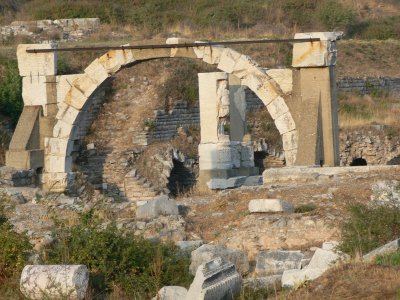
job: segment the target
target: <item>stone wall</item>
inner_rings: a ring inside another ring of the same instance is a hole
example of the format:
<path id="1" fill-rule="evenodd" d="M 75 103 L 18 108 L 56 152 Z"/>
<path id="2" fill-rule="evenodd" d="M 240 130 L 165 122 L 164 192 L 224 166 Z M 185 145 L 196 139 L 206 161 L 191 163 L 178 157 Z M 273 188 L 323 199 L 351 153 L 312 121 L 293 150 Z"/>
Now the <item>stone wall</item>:
<path id="1" fill-rule="evenodd" d="M 34 41 L 52 40 L 71 41 L 78 40 L 90 34 L 99 30 L 100 22 L 99 18 L 76 18 L 72 19 L 47 20 L 27 21 L 15 21 L 8 25 L 0 27 L 0 41 L 4 41 L 17 36 L 27 36 Z"/>
<path id="2" fill-rule="evenodd" d="M 345 77 L 337 79 L 338 92 L 357 92 L 363 94 L 371 94 L 379 92 L 384 92 L 394 96 L 400 96 L 400 77 Z"/>
<path id="3" fill-rule="evenodd" d="M 361 128 L 356 130 L 342 130 L 340 134 L 340 162 L 342 166 L 349 166 L 353 164 L 357 158 L 360 163 L 360 159 L 365 160 L 366 165 L 377 165 L 400 164 L 400 139 L 398 133 L 392 132 L 393 128 L 389 128 L 382 125 L 371 125 L 373 126 Z"/>

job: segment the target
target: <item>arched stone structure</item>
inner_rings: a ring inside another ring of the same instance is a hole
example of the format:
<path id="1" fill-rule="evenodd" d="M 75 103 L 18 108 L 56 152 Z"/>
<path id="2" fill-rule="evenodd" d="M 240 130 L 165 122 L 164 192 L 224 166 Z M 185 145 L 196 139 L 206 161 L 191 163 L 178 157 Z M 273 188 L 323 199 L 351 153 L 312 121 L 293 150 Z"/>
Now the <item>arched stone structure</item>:
<path id="1" fill-rule="evenodd" d="M 137 62 L 161 58 L 188 58 L 197 59 L 209 64 L 216 65 L 219 70 L 235 76 L 240 79 L 242 84 L 247 86 L 256 93 L 266 106 L 275 123 L 282 137 L 287 165 L 292 165 L 296 163 L 299 143 L 299 133 L 292 113 L 288 105 L 287 100 L 292 92 L 292 69 L 281 69 L 263 70 L 251 58 L 232 49 L 219 46 L 207 46 L 198 41 L 198 46 L 183 48 L 127 49 L 110 51 L 94 61 L 80 74 L 56 76 L 56 52 L 44 53 L 27 53 L 26 49 L 43 48 L 43 45 L 19 45 L 17 52 L 20 72 L 23 77 L 23 93 L 25 106 L 42 106 L 43 120 L 39 134 L 40 144 L 39 151 L 44 150 L 44 167 L 43 180 L 44 186 L 55 191 L 61 191 L 68 185 L 68 176 L 71 171 L 73 142 L 76 138 L 78 121 L 83 110 L 93 95 L 105 81 L 120 70 Z M 13 163 L 13 154 L 17 150 L 24 153 L 30 160 L 34 149 L 29 148 L 30 141 L 36 122 L 40 119 L 37 111 L 37 118 L 30 122 L 31 133 L 25 133 L 26 138 L 22 142 L 16 138 L 24 129 L 17 130 L 13 138 L 7 158 L 11 165 L 21 168 L 31 167 L 32 163 Z M 293 61 L 301 67 L 308 58 L 309 47 L 318 49 L 318 57 L 322 57 L 323 61 L 316 61 L 316 66 L 329 66 L 331 57 L 326 57 L 330 52 L 331 43 L 321 38 L 321 42 L 305 43 L 306 53 L 300 54 L 300 61 Z M 166 41 L 172 44 L 186 42 L 181 39 L 173 38 Z"/>

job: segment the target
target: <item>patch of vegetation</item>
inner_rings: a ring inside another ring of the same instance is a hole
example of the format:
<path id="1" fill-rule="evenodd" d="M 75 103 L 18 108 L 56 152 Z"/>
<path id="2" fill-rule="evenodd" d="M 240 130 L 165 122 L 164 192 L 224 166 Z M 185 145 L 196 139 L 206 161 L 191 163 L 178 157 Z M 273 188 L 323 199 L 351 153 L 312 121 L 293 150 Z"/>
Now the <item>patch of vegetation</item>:
<path id="1" fill-rule="evenodd" d="M 22 111 L 23 106 L 22 93 L 22 79 L 19 75 L 17 61 L 12 59 L 8 59 L 0 57 L 0 69 L 2 66 L 2 75 L 0 78 L 0 112 L 5 115 L 10 117 L 15 125 Z"/>
<path id="2" fill-rule="evenodd" d="M 148 127 L 149 131 L 154 131 L 156 129 L 157 125 L 157 124 L 156 120 L 152 119 L 146 119 L 144 122 L 144 126 Z"/>
<path id="3" fill-rule="evenodd" d="M 380 40 L 391 39 L 400 39 L 400 16 L 392 16 L 388 17 L 368 20 L 361 22 L 356 22 L 350 26 L 349 30 L 349 34 L 352 38 L 365 39 L 376 39 Z"/>
<path id="4" fill-rule="evenodd" d="M 376 263 L 379 265 L 395 266 L 399 266 L 400 264 L 400 251 L 396 251 L 396 252 L 384 255 L 378 256 L 376 259 Z"/>
<path id="5" fill-rule="evenodd" d="M 28 257 L 32 248 L 28 238 L 26 235 L 17 233 L 14 231 L 12 226 L 7 220 L 0 207 L 0 286 L 1 299 L 19 299 L 19 280 L 20 274 L 23 268 L 28 262 Z M 0 202 L 5 199 L 0 198 Z"/>
<path id="6" fill-rule="evenodd" d="M 311 204 L 302 204 L 295 207 L 295 213 L 307 213 L 313 211 L 317 209 L 317 206 L 315 204 L 309 203 Z"/>
<path id="7" fill-rule="evenodd" d="M 101 227 L 99 220 L 95 218 L 92 210 L 91 212 L 82 215 L 81 222 L 75 226 L 69 227 L 62 223 L 57 222 L 57 227 L 53 234 L 57 241 L 45 251 L 46 264 L 83 264 L 87 266 L 90 272 L 90 287 L 98 294 L 106 294 L 116 290 L 123 291 L 124 296 L 133 299 L 151 298 L 163 285 L 173 285 L 188 286 L 193 278 L 188 272 L 189 258 L 181 253 L 175 245 L 171 243 L 166 244 L 147 240 L 122 231 L 113 224 Z"/>
<path id="8" fill-rule="evenodd" d="M 276 291 L 269 289 L 263 288 L 258 289 L 254 289 L 249 287 L 244 287 L 246 288 L 242 288 L 240 295 L 239 295 L 234 299 L 239 300 L 262 300 L 267 299 L 271 296 L 276 294 Z"/>
<path id="9" fill-rule="evenodd" d="M 378 204 L 367 205 L 365 204 L 358 203 L 356 204 L 349 204 L 347 208 L 350 215 L 349 219 L 342 223 L 341 227 L 342 241 L 340 246 L 340 250 L 354 256 L 358 253 L 364 254 L 400 236 L 400 208 L 393 204 L 382 205 Z"/>
<path id="10" fill-rule="evenodd" d="M 174 102 L 181 101 L 185 101 L 190 105 L 194 105 L 198 103 L 198 73 L 205 72 L 215 71 L 215 67 L 209 65 L 205 65 L 189 59 L 182 59 L 175 61 L 169 61 L 166 66 L 167 68 L 171 69 L 171 73 L 163 84 L 159 86 L 157 92 L 160 99 L 163 99 L 165 108 L 166 112 L 173 106 Z"/>

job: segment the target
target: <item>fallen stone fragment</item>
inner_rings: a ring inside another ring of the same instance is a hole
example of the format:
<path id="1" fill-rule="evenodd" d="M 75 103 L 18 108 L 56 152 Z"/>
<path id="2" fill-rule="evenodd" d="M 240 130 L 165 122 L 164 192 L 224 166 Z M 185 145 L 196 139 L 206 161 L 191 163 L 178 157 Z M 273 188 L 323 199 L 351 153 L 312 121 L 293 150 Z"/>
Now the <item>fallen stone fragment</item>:
<path id="1" fill-rule="evenodd" d="M 61 299 L 78 300 L 84 298 L 88 286 L 89 274 L 86 266 L 82 265 L 28 265 L 24 267 L 21 275 L 20 284 L 20 289 L 23 295 L 29 299 L 35 300 L 48 299 Z"/>
<path id="2" fill-rule="evenodd" d="M 339 242 L 337 241 L 325 241 L 322 245 L 322 249 L 325 250 L 335 251 L 338 246 L 339 246 Z"/>
<path id="3" fill-rule="evenodd" d="M 137 207 L 136 214 L 137 219 L 142 220 L 150 220 L 162 215 L 166 216 L 167 215 L 179 215 L 179 211 L 175 201 L 168 199 L 168 196 L 162 195 L 152 200 L 147 203 Z"/>
<path id="4" fill-rule="evenodd" d="M 271 275 L 271 276 L 252 278 L 247 278 L 243 280 L 243 286 L 245 287 L 249 287 L 255 289 L 256 289 L 279 290 L 281 287 L 281 283 L 282 275 Z"/>
<path id="5" fill-rule="evenodd" d="M 294 288 L 300 285 L 304 282 L 309 280 L 313 280 L 317 278 L 323 274 L 324 270 L 320 269 L 307 268 L 299 270 L 298 269 L 292 270 L 285 270 L 282 275 L 282 287 L 285 289 L 289 289 Z"/>
<path id="6" fill-rule="evenodd" d="M 186 300 L 210 300 L 229 299 L 233 299 L 235 295 L 239 294 L 241 287 L 241 276 L 236 270 L 233 264 L 220 257 L 218 257 L 210 261 L 200 265 L 197 270 L 195 277 L 187 293 Z"/>
<path id="7" fill-rule="evenodd" d="M 400 248 L 400 239 L 399 239 L 392 241 L 372 251 L 363 256 L 363 260 L 366 261 L 371 261 L 375 259 L 378 255 L 383 255 L 392 253 L 399 250 Z"/>
<path id="8" fill-rule="evenodd" d="M 191 263 L 189 268 L 190 272 L 194 275 L 199 266 L 217 257 L 221 257 L 225 260 L 229 261 L 235 265 L 238 271 L 242 274 L 248 273 L 249 269 L 249 265 L 248 258 L 246 253 L 240 250 L 234 249 L 230 249 L 220 245 L 212 245 L 206 244 L 198 248 L 191 253 Z"/>
<path id="9" fill-rule="evenodd" d="M 310 262 L 307 267 L 307 268 L 312 269 L 320 269 L 324 271 L 328 269 L 338 261 L 341 259 L 341 256 L 337 253 L 333 251 L 327 250 L 325 250 L 318 248 L 315 252 Z"/>
<path id="10" fill-rule="evenodd" d="M 152 298 L 152 300 L 170 300 L 185 299 L 187 295 L 187 289 L 183 287 L 177 286 L 163 286 L 165 287 L 161 288 L 157 294 L 157 296 Z"/>
<path id="11" fill-rule="evenodd" d="M 297 269 L 301 269 L 301 262 L 304 256 L 300 251 L 281 251 L 261 251 L 258 255 L 256 261 L 256 267 L 255 271 L 258 276 L 262 276 L 276 274 L 282 274 L 286 270 Z"/>
<path id="12" fill-rule="evenodd" d="M 249 202 L 248 208 L 251 213 L 259 213 L 276 212 L 280 212 L 293 213 L 294 211 L 294 206 L 290 203 L 286 201 L 278 199 L 254 199 Z"/>
<path id="13" fill-rule="evenodd" d="M 239 177 L 234 177 L 226 179 L 220 178 L 214 178 L 207 182 L 207 185 L 209 189 L 226 189 L 239 187 L 245 183 L 246 177 L 247 176 L 237 176 Z"/>

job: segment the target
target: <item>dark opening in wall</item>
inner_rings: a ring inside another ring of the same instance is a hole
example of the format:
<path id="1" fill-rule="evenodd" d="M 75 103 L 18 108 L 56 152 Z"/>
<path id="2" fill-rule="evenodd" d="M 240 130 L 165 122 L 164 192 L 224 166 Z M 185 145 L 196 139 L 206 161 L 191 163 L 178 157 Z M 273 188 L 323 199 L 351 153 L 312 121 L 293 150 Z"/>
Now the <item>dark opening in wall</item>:
<path id="1" fill-rule="evenodd" d="M 367 165 L 367 161 L 365 159 L 361 158 L 354 158 L 351 164 L 349 165 L 352 166 L 365 166 Z"/>
<path id="2" fill-rule="evenodd" d="M 254 152 L 254 161 L 255 167 L 258 167 L 259 169 L 259 173 L 262 174 L 265 169 L 264 162 L 265 159 L 268 155 L 269 154 L 265 151 L 258 151 Z"/>
<path id="3" fill-rule="evenodd" d="M 387 165 L 400 165 L 400 156 L 397 156 L 393 158 L 387 162 Z"/>
<path id="4" fill-rule="evenodd" d="M 180 194 L 183 194 L 190 191 L 194 185 L 196 181 L 195 176 L 190 169 L 186 168 L 183 162 L 178 161 L 174 159 L 173 162 L 174 166 L 170 174 L 169 181 L 167 187 L 170 191 L 172 196 L 176 196 Z"/>

